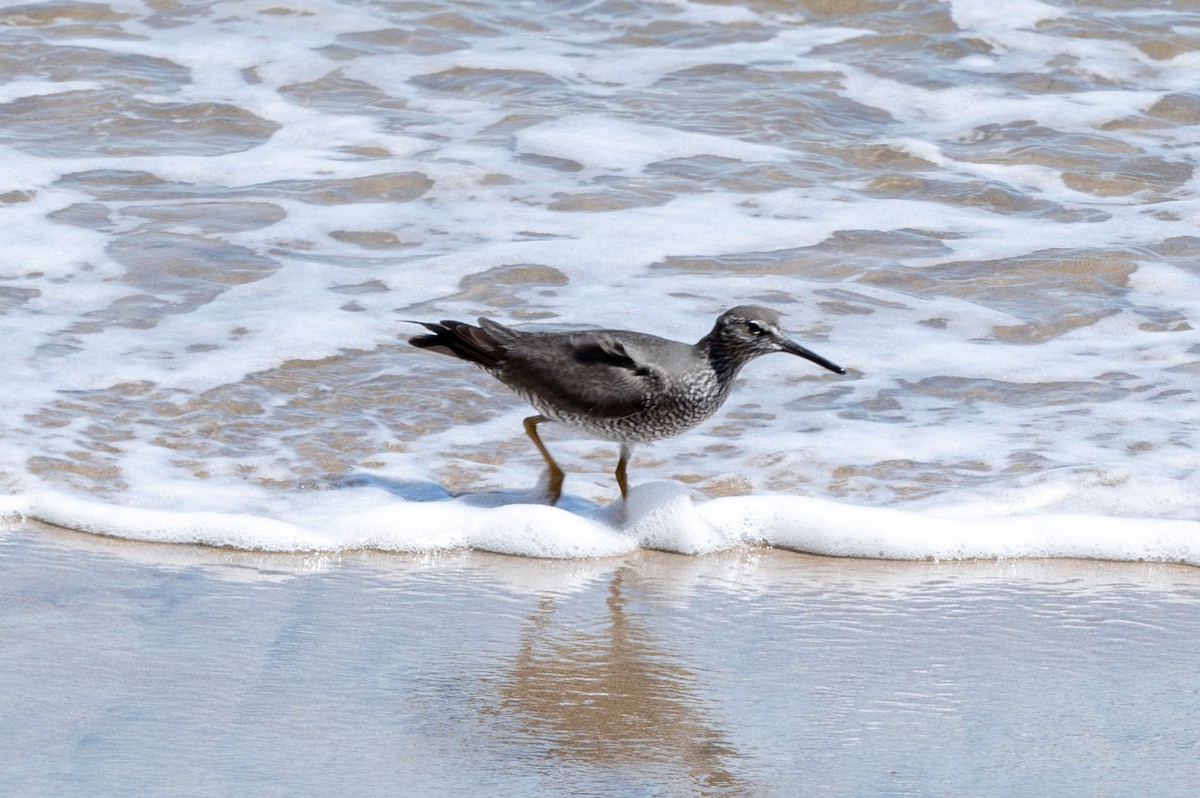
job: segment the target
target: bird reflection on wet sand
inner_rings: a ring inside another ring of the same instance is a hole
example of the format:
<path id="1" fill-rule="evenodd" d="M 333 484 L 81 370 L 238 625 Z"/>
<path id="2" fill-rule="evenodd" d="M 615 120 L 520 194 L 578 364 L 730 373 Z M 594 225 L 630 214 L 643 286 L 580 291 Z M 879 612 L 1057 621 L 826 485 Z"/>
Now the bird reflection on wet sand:
<path id="1" fill-rule="evenodd" d="M 707 715 L 697 676 L 679 663 L 680 656 L 658 641 L 628 608 L 624 568 L 615 574 L 608 590 L 606 617 L 591 632 L 575 618 L 563 617 L 559 633 L 555 597 L 545 598 L 526 624 L 521 645 L 511 668 L 503 676 L 498 709 L 508 734 L 515 730 L 534 744 L 547 745 L 546 756 L 629 771 L 632 779 L 646 769 L 679 771 L 678 776 L 693 785 L 694 795 L 748 796 L 752 792 L 729 768 L 739 755 L 725 735 Z"/>

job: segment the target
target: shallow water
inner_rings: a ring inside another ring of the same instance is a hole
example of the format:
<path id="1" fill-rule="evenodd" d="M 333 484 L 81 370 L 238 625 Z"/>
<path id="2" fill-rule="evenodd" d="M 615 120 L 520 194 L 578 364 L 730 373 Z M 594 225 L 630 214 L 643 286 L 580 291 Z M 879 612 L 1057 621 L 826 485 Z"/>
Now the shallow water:
<path id="1" fill-rule="evenodd" d="M 424 556 L 351 552 L 321 557 L 133 543 L 23 526 L 0 537 L 0 701 L 6 720 L 0 726 L 0 791 L 14 795 L 189 794 L 407 794 L 823 796 L 1192 795 L 1200 769 L 1200 698 L 1193 679 L 1200 648 L 1200 570 L 1180 566 L 1072 561 L 908 563 L 822 558 L 757 548 L 695 558 L 640 550 L 619 559 L 554 561 L 463 552 Z"/>
<path id="2" fill-rule="evenodd" d="M 639 450 L 630 472 L 635 484 L 669 479 L 695 498 L 797 494 L 843 504 L 981 517 L 1060 513 L 1196 521 L 1197 269 L 1198 23 L 1187 5 L 1023 2 L 799 3 L 630 2 L 228 3 L 37 3 L 0 9 L 0 116 L 6 172 L 0 190 L 0 332 L 6 340 L 0 377 L 0 512 L 134 537 L 229 543 L 249 548 L 308 547 L 351 514 L 417 497 L 451 523 L 455 495 L 500 494 L 485 501 L 524 502 L 542 466 L 519 426 L 528 409 L 476 369 L 408 347 L 409 319 L 494 317 L 507 323 L 632 328 L 695 341 L 722 309 L 749 301 L 778 307 L 797 338 L 850 370 L 843 378 L 781 355 L 749 366 L 725 411 L 692 433 Z M 612 447 L 549 429 L 548 442 L 567 470 L 567 510 L 590 517 L 614 496 Z M 386 548 L 441 548 L 441 541 L 362 524 L 321 547 L 358 547 L 364 533 Z M 298 527 L 283 545 L 238 518 Z M 145 524 L 122 507 L 177 513 Z M 1134 546 L 1130 557 L 1171 559 L 1160 551 Z"/>

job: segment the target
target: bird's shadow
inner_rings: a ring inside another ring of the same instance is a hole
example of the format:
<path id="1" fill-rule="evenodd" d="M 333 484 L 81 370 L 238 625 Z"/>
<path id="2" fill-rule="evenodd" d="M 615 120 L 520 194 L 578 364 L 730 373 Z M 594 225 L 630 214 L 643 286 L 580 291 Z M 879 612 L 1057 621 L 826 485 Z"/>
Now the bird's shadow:
<path id="1" fill-rule="evenodd" d="M 539 484 L 530 489 L 481 492 L 454 492 L 437 483 L 424 480 L 409 480 L 391 479 L 374 474 L 352 473 L 337 481 L 335 485 L 339 488 L 378 488 L 406 501 L 427 503 L 457 501 L 472 507 L 491 508 L 512 505 L 545 505 L 544 485 Z M 613 505 L 605 505 L 573 495 L 563 494 L 555 506 L 573 514 L 590 517 L 607 516 L 612 512 Z"/>

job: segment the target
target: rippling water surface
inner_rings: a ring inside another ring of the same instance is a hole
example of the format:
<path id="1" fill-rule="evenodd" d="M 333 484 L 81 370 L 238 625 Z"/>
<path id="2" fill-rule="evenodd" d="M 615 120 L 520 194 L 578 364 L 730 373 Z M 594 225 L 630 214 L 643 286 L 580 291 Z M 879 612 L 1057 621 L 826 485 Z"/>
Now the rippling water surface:
<path id="1" fill-rule="evenodd" d="M 42 3 L 4 8 L 0 141 L 7 165 L 0 192 L 0 322 L 7 340 L 0 481 L 12 495 L 45 488 L 127 504 L 279 515 L 270 505 L 361 476 L 474 492 L 530 485 L 541 463 L 519 431 L 523 406 L 472 368 L 407 348 L 408 319 L 489 315 L 510 323 L 636 328 L 694 341 L 724 307 L 751 301 L 782 309 L 796 335 L 850 370 L 842 379 L 800 362 L 754 363 L 726 411 L 695 433 L 642 450 L 633 480 L 675 479 L 701 498 L 772 491 L 883 505 L 975 499 L 996 505 L 1195 519 L 1195 377 L 1199 369 L 1196 166 L 1200 24 L 1186 6 L 1106 2 L 708 3 L 703 2 L 361 3 Z M 611 447 L 563 435 L 552 442 L 571 472 L 567 490 L 586 502 L 611 498 Z"/>

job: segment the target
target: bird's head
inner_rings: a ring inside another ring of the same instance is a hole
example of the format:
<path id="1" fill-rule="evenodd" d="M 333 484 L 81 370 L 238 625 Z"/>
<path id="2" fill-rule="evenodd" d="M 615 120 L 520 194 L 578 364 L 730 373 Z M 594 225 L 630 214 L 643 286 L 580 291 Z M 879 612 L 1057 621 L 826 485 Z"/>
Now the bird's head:
<path id="1" fill-rule="evenodd" d="M 757 306 L 739 306 L 725 312 L 719 317 L 709 338 L 726 356 L 739 365 L 759 356 L 776 352 L 785 352 L 802 357 L 838 374 L 846 374 L 843 368 L 786 337 L 781 330 L 778 315 L 769 309 Z"/>

